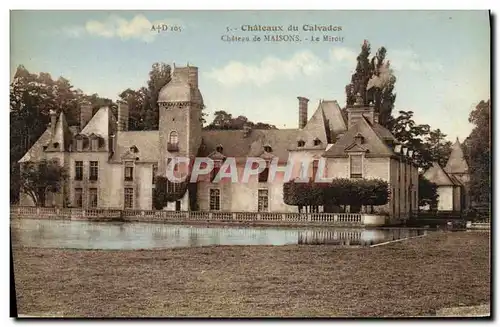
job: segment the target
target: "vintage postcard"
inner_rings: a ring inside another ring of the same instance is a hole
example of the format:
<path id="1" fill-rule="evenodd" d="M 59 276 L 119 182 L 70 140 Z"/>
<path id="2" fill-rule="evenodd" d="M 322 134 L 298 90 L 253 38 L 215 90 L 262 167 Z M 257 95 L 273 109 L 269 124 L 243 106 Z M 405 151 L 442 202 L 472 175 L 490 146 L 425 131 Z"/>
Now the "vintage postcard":
<path id="1" fill-rule="evenodd" d="M 10 11 L 10 219 L 12 266 L 11 317 L 99 318 L 104 317 L 236 317 L 240 318 L 295 317 L 350 318 L 373 317 L 490 317 L 491 113 L 490 11 L 264 11 L 16 11 Z"/>

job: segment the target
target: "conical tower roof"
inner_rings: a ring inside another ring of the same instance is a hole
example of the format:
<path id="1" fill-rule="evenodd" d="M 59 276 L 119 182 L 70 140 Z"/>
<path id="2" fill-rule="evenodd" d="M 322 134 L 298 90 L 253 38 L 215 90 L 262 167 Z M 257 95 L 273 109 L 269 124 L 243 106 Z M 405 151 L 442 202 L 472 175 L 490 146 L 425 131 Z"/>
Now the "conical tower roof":
<path id="1" fill-rule="evenodd" d="M 456 142 L 452 146 L 452 151 L 450 155 L 449 159 L 444 169 L 446 172 L 451 174 L 456 173 L 468 173 L 468 165 L 465 159 L 465 157 L 460 144 L 458 137 L 457 137 Z"/>

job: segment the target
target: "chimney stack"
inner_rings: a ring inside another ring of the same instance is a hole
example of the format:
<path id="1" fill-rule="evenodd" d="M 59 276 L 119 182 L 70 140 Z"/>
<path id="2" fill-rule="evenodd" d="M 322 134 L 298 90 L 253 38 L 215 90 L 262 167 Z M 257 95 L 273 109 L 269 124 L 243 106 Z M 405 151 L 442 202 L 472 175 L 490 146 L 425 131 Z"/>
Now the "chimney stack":
<path id="1" fill-rule="evenodd" d="M 80 105 L 80 130 L 82 130 L 91 119 L 92 117 L 92 105 L 89 103 L 85 102 Z"/>
<path id="2" fill-rule="evenodd" d="M 118 106 L 118 131 L 128 131 L 129 121 L 129 108 L 128 104 L 124 103 L 119 103 Z"/>
<path id="3" fill-rule="evenodd" d="M 299 101 L 299 129 L 303 129 L 305 126 L 307 122 L 307 118 L 308 114 L 307 113 L 308 109 L 308 105 L 309 99 L 300 96 L 298 97 L 297 97 Z"/>
<path id="4" fill-rule="evenodd" d="M 186 67 L 175 67 L 174 65 L 174 68 L 172 76 L 172 80 L 176 80 L 186 82 L 192 86 L 194 88 L 198 88 L 198 67 L 190 66 L 189 67 L 189 63 Z"/>
<path id="5" fill-rule="evenodd" d="M 57 114 L 55 110 L 50 110 L 50 125 L 51 137 L 54 137 L 55 131 L 56 126 Z"/>

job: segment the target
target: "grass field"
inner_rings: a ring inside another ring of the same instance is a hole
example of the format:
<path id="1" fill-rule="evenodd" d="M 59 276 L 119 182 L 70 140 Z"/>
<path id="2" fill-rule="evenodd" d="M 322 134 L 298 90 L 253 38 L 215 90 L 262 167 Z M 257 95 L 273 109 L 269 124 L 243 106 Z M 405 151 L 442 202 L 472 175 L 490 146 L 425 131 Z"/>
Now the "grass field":
<path id="1" fill-rule="evenodd" d="M 432 315 L 440 308 L 485 304 L 490 302 L 490 232 L 433 233 L 428 236 L 372 248 L 353 249 L 314 245 L 272 246 L 226 246 L 143 251 L 93 251 L 20 248 L 14 244 L 14 265 L 18 312 L 29 315 L 52 315 L 78 317 L 100 317 L 143 316 L 166 317 L 186 316 L 197 317 L 309 317 L 409 316 Z"/>

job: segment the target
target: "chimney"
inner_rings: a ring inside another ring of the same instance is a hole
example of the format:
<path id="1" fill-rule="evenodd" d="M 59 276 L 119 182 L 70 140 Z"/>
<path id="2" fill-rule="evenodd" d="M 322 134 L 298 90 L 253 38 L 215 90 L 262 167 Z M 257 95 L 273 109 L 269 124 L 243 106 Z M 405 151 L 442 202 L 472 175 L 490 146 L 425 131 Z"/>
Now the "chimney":
<path id="1" fill-rule="evenodd" d="M 172 76 L 172 80 L 175 81 L 179 81 L 186 82 L 189 84 L 194 88 L 198 88 L 198 67 L 190 66 L 189 65 L 185 67 L 175 67 L 174 65 L 174 70 Z"/>
<path id="2" fill-rule="evenodd" d="M 119 103 L 118 106 L 118 131 L 128 131 L 129 121 L 129 108 L 128 104 L 124 103 Z"/>
<path id="3" fill-rule="evenodd" d="M 55 110 L 50 110 L 50 125 L 51 137 L 54 137 L 55 131 L 56 126 L 57 114 Z"/>
<path id="4" fill-rule="evenodd" d="M 92 106 L 90 103 L 86 102 L 80 105 L 80 130 L 82 130 L 91 119 L 93 110 L 92 111 Z"/>
<path id="5" fill-rule="evenodd" d="M 307 122 L 307 118 L 308 104 L 309 99 L 300 96 L 296 98 L 299 100 L 299 129 L 303 129 L 305 126 Z"/>
<path id="6" fill-rule="evenodd" d="M 375 114 L 373 106 L 353 106 L 347 108 L 348 116 L 348 129 L 349 129 L 356 125 L 361 119 L 366 118 L 372 126 L 375 122 L 378 122 L 378 114 Z"/>

